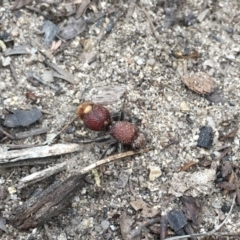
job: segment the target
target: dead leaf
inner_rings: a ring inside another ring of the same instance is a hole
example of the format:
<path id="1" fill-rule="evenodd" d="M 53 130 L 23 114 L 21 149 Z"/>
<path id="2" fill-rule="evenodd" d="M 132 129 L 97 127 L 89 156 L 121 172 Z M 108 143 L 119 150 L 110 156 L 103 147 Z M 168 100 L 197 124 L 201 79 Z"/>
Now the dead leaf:
<path id="1" fill-rule="evenodd" d="M 159 212 L 159 210 L 157 208 L 150 206 L 145 202 L 141 199 L 138 199 L 138 200 L 130 202 L 130 205 L 137 211 L 142 210 L 141 215 L 142 213 L 142 216 L 146 218 L 150 218 L 156 216 Z"/>
<path id="2" fill-rule="evenodd" d="M 231 132 L 225 135 L 219 136 L 218 140 L 220 141 L 224 141 L 231 140 L 236 136 L 238 129 L 238 127 L 235 127 Z"/>
<path id="3" fill-rule="evenodd" d="M 227 102 L 228 101 L 225 97 L 222 89 L 219 89 L 217 86 L 214 91 L 211 93 L 205 96 L 205 97 L 209 102 L 217 104 L 217 103 L 221 103 L 223 104 Z"/>
<path id="4" fill-rule="evenodd" d="M 198 221 L 200 220 L 199 217 L 200 217 L 201 207 L 198 201 L 194 198 L 190 196 L 183 196 L 182 201 L 183 201 L 184 209 L 185 214 L 189 221 L 190 220 L 191 220 L 195 226 L 198 226 L 200 222 Z"/>
<path id="5" fill-rule="evenodd" d="M 19 9 L 31 3 L 33 1 L 31 0 L 15 0 L 14 5 L 13 3 L 12 9 Z"/>
<path id="6" fill-rule="evenodd" d="M 82 18 L 81 18 L 77 20 L 71 17 L 66 25 L 63 25 L 63 24 L 59 26 L 59 30 L 57 34 L 57 36 L 61 39 L 65 40 L 69 40 L 76 37 L 78 35 L 84 31 L 86 27 L 86 23 L 84 19 Z"/>
<path id="7" fill-rule="evenodd" d="M 199 73 L 186 74 L 182 76 L 182 80 L 184 84 L 186 84 L 188 88 L 197 93 L 200 94 L 206 95 L 211 93 L 215 90 L 217 86 L 215 82 L 215 81 L 211 80 L 213 79 L 205 73 L 203 72 L 197 72 Z"/>
<path id="8" fill-rule="evenodd" d="M 232 162 L 228 161 L 224 161 L 222 165 L 221 174 L 222 172 L 222 177 L 224 178 L 231 174 L 233 170 L 232 166 Z"/>
<path id="9" fill-rule="evenodd" d="M 46 60 L 45 61 L 46 65 L 50 67 L 51 68 L 57 72 L 53 72 L 53 76 L 56 77 L 63 79 L 73 84 L 75 84 L 74 77 L 71 73 L 59 67 L 55 64 Z"/>
<path id="10" fill-rule="evenodd" d="M 48 20 L 46 20 L 43 25 L 44 38 L 44 42 L 47 47 L 50 47 L 55 37 L 59 30 L 58 26 L 56 25 L 52 22 Z"/>
<path id="11" fill-rule="evenodd" d="M 120 85 L 105 86 L 97 88 L 95 93 L 93 96 L 89 97 L 89 100 L 94 101 L 92 102 L 100 104 L 105 105 L 110 105 L 115 103 L 122 97 L 126 90 L 126 86 L 124 85 L 122 85 L 118 84 Z"/>
<path id="12" fill-rule="evenodd" d="M 232 191 L 236 190 L 236 185 L 235 184 L 230 182 L 225 181 L 217 184 L 216 183 L 216 187 L 221 188 L 225 190 Z"/>
<path id="13" fill-rule="evenodd" d="M 12 110 L 13 114 L 6 115 L 5 118 L 4 125 L 8 127 L 17 127 L 21 126 L 25 127 L 30 125 L 34 123 L 39 120 L 42 116 L 42 114 L 40 110 L 36 108 L 35 109 L 29 110 Z"/>
<path id="14" fill-rule="evenodd" d="M 133 225 L 134 221 L 131 216 L 127 215 L 124 211 L 120 217 L 120 226 L 122 237 L 125 240 L 132 240 L 127 236 L 130 234 L 131 230 L 131 226 Z"/>

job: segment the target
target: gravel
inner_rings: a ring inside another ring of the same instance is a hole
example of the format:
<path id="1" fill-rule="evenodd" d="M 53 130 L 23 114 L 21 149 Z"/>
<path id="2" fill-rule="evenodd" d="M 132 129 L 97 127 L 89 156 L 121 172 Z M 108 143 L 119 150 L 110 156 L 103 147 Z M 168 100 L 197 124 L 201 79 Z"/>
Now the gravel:
<path id="1" fill-rule="evenodd" d="M 224 195 L 214 184 L 217 167 L 221 162 L 214 157 L 221 155 L 223 145 L 228 144 L 232 150 L 228 157 L 236 169 L 239 169 L 239 131 L 233 141 L 224 142 L 218 141 L 219 131 L 229 131 L 232 125 L 239 120 L 240 90 L 239 86 L 240 38 L 239 17 L 238 10 L 240 6 L 238 1 L 208 1 L 208 13 L 189 27 L 184 26 L 180 20 L 191 12 L 197 17 L 201 14 L 204 1 L 190 0 L 180 5 L 176 13 L 177 18 L 175 23 L 167 29 L 163 27 L 165 18 L 163 1 L 140 1 L 142 8 L 127 1 L 115 5 L 110 1 L 100 1 L 96 6 L 101 11 L 117 8 L 121 14 L 117 15 L 113 29 L 107 34 L 102 35 L 95 30 L 96 24 L 89 25 L 86 31 L 72 40 L 62 43 L 62 51 L 54 55 L 44 44 L 43 35 L 36 34 L 42 29 L 44 18 L 24 8 L 12 12 L 8 1 L 4 1 L 0 8 L 0 19 L 1 31 L 8 32 L 16 45 L 29 44 L 45 53 L 54 64 L 74 74 L 75 84 L 56 78 L 50 83 L 63 89 L 62 95 L 45 85 L 32 83 L 27 80 L 28 72 L 32 71 L 41 77 L 48 69 L 43 61 L 43 56 L 39 52 L 11 57 L 17 73 L 17 83 L 13 78 L 9 66 L 0 68 L 0 89 L 1 95 L 0 114 L 2 118 L 10 111 L 19 109 L 28 110 L 36 107 L 43 111 L 43 117 L 35 124 L 25 128 L 5 129 L 13 135 L 21 131 L 44 127 L 50 127 L 48 134 L 56 133 L 75 116 L 76 109 L 81 102 L 96 99 L 99 103 L 103 102 L 110 111 L 115 112 L 124 110 L 126 118 L 139 119 L 138 126 L 147 136 L 148 146 L 155 149 L 146 153 L 107 165 L 98 171 L 101 181 L 99 187 L 94 182 L 93 176 L 89 174 L 89 182 L 84 189 L 78 191 L 69 208 L 60 215 L 47 222 L 48 229 L 41 227 L 24 232 L 20 232 L 7 223 L 8 233 L 0 232 L 1 239 L 7 239 L 9 234 L 16 239 L 47 239 L 47 230 L 52 239 L 121 239 L 119 217 L 124 210 L 136 221 L 142 222 L 141 211 L 137 212 L 132 209 L 130 202 L 138 199 L 142 199 L 162 212 L 179 207 L 178 202 L 180 197 L 184 195 L 197 197 L 201 202 L 203 220 L 198 227 L 197 232 L 209 231 L 222 221 L 224 216 L 220 209 L 224 205 L 230 206 L 233 197 L 231 193 Z M 54 163 L 43 165 L 1 169 L 0 186 L 5 188 L 6 198 L 1 200 L 2 216 L 8 220 L 13 209 L 24 201 L 22 190 L 17 189 L 19 179 L 31 173 L 70 159 L 75 155 L 71 154 L 56 159 Z M 188 89 L 181 80 L 185 61 L 189 72 L 204 72 L 214 79 L 228 101 L 216 104 L 210 102 L 203 96 Z M 95 143 L 82 146 L 82 150 L 69 165 L 68 170 L 25 190 L 26 191 L 44 188 L 56 179 L 64 179 L 78 169 L 94 162 L 99 158 L 101 150 L 106 144 Z M 88 131 L 79 120 L 73 122 L 73 132 L 61 134 L 57 142 L 68 142 L 79 137 L 87 139 L 105 135 Z M 210 150 L 197 147 L 200 129 L 204 126 L 211 126 L 213 130 L 213 146 Z M 1 144 L 42 144 L 48 136 L 44 134 L 20 140 L 6 140 Z M 224 231 L 239 233 L 238 221 L 240 214 L 236 206 L 233 215 L 224 226 Z M 183 51 L 187 48 L 196 50 L 201 56 L 197 59 L 174 58 L 172 51 Z M 197 165 L 184 172 L 179 172 L 182 166 L 191 161 L 199 162 L 204 157 L 212 162 L 210 169 Z M 154 35 L 142 7 L 148 12 L 160 37 L 159 43 Z M 123 171 L 129 174 L 128 184 L 123 188 L 117 188 L 120 176 Z M 88 63 L 80 56 L 84 52 L 96 53 L 96 58 Z M 85 51 L 81 41 L 91 39 L 91 47 Z M 150 169 L 156 169 L 160 172 L 156 177 L 149 179 Z M 38 97 L 34 101 L 25 97 L 28 90 Z M 156 235 L 145 232 L 141 238 L 156 239 Z M 231 120 L 231 125 L 225 128 L 221 123 L 226 120 Z M 194 184 L 194 177 L 200 175 L 205 177 Z M 0 52 L 2 63 L 7 58 Z M 173 195 L 177 201 L 168 201 Z M 16 189 L 15 193 L 11 193 L 10 189 Z M 183 185 L 176 189 L 179 183 Z M 175 144 L 169 144 L 177 140 Z M 187 120 L 190 116 L 191 122 Z"/>

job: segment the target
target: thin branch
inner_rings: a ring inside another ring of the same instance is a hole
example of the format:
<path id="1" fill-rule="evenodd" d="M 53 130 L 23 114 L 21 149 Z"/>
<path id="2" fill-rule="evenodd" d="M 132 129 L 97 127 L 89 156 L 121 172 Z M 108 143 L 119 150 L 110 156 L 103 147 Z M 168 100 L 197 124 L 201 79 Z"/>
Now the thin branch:
<path id="1" fill-rule="evenodd" d="M 160 36 L 158 32 L 156 30 L 154 26 L 150 16 L 149 14 L 145 9 L 140 3 L 136 4 L 139 6 L 142 11 L 146 16 L 147 17 L 147 21 L 148 21 L 154 35 L 158 43 L 160 42 Z"/>
<path id="2" fill-rule="evenodd" d="M 51 176 L 67 169 L 67 163 L 65 162 L 62 163 L 54 165 L 56 166 L 50 167 L 41 171 L 36 172 L 25 177 L 21 179 L 20 180 L 18 184 L 18 189 L 20 189 L 36 183 L 43 180 L 43 179 L 47 178 Z"/>
<path id="3" fill-rule="evenodd" d="M 2 134 L 3 134 L 9 138 L 13 140 L 14 139 L 16 138 L 4 130 L 2 130 L 4 129 L 0 127 L 0 132 L 2 132 Z"/>
<path id="4" fill-rule="evenodd" d="M 111 162 L 127 157 L 143 153 L 147 152 L 153 149 L 151 148 L 147 148 L 137 151 L 129 151 L 113 155 L 98 161 L 84 168 L 77 173 L 78 174 L 83 174 L 87 173 L 92 170 L 98 167 Z"/>
<path id="5" fill-rule="evenodd" d="M 48 127 L 45 127 L 41 128 L 33 129 L 29 131 L 22 132 L 15 134 L 16 138 L 19 139 L 31 137 L 33 136 L 42 134 L 48 132 L 50 129 Z"/>

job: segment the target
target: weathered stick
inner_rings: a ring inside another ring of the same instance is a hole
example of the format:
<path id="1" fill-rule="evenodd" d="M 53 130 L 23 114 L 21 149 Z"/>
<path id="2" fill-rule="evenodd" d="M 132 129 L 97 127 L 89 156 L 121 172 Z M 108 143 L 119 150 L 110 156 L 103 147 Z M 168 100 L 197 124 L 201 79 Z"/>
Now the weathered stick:
<path id="1" fill-rule="evenodd" d="M 63 162 L 52 167 L 36 172 L 25 177 L 19 180 L 18 187 L 20 189 L 28 186 L 40 181 L 53 175 L 66 169 L 67 167 L 67 163 Z M 141 153 L 144 151 L 147 151 L 147 149 L 144 149 L 139 152 L 130 151 L 114 155 L 111 156 L 94 163 L 82 169 L 78 172 L 79 175 L 87 173 L 96 168 L 107 163 L 126 157 Z"/>
<path id="2" fill-rule="evenodd" d="M 69 203 L 70 198 L 74 196 L 75 192 L 85 184 L 83 180 L 87 173 L 93 169 L 107 163 L 109 163 L 122 158 L 131 156 L 149 151 L 151 149 L 144 149 L 137 152 L 130 151 L 118 154 L 108 157 L 86 167 L 81 170 L 75 175 L 66 179 L 65 181 L 53 183 L 48 188 L 38 195 L 31 198 L 13 212 L 13 216 L 11 221 L 14 226 L 21 230 L 32 228 L 43 224 L 47 221 L 54 216 L 58 215 Z"/>
<path id="3" fill-rule="evenodd" d="M 20 189 L 26 187 L 42 180 L 60 172 L 67 169 L 67 163 L 65 162 L 62 163 L 58 164 L 52 167 L 50 167 L 41 171 L 36 172 L 25 177 L 21 179 L 20 180 L 18 184 L 18 189 Z"/>
<path id="4" fill-rule="evenodd" d="M 147 152 L 152 149 L 148 148 L 147 148 L 137 151 L 129 151 L 117 154 L 107 157 L 92 164 L 84 168 L 77 173 L 79 174 L 83 174 L 87 173 L 92 170 L 100 166 L 117 160 L 127 157 L 142 153 Z"/>
<path id="5" fill-rule="evenodd" d="M 22 160 L 29 159 L 42 158 L 50 156 L 56 156 L 73 152 L 80 151 L 80 145 L 73 143 L 69 144 L 57 144 L 49 146 L 41 146 L 25 149 L 8 151 L 4 151 L 0 153 L 0 164 L 19 161 Z"/>
<path id="6" fill-rule="evenodd" d="M 19 139 L 30 137 L 41 134 L 45 133 L 50 130 L 48 127 L 43 127 L 45 128 L 39 128 L 28 131 L 22 132 L 15 134 L 16 138 Z"/>

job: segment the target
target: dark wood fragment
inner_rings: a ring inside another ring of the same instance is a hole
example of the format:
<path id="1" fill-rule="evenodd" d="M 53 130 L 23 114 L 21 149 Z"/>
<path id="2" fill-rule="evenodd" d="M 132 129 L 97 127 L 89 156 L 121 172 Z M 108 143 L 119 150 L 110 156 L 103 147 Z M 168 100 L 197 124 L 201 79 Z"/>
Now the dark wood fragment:
<path id="1" fill-rule="evenodd" d="M 64 181 L 60 181 L 56 182 L 51 185 L 46 189 L 37 195 L 31 198 L 22 205 L 15 209 L 13 213 L 12 212 L 11 224 L 20 230 L 25 230 L 30 228 L 34 228 L 45 223 L 51 218 L 61 213 L 63 209 L 67 207 L 70 203 L 70 199 L 74 196 L 77 190 L 83 187 L 85 183 L 83 179 L 87 175 L 75 175 L 70 177 Z"/>

